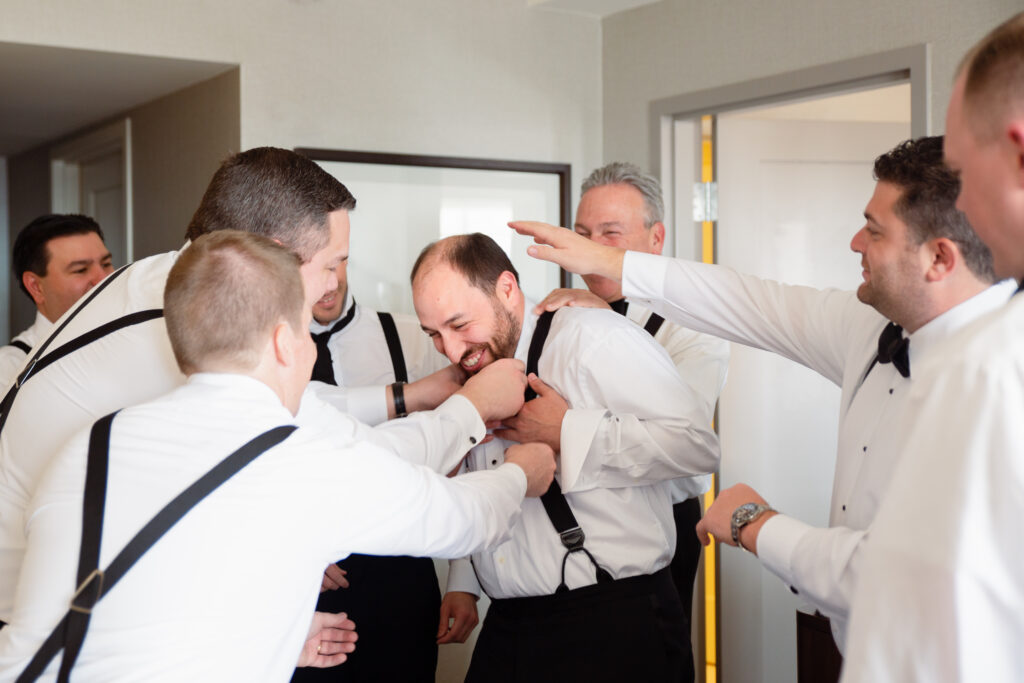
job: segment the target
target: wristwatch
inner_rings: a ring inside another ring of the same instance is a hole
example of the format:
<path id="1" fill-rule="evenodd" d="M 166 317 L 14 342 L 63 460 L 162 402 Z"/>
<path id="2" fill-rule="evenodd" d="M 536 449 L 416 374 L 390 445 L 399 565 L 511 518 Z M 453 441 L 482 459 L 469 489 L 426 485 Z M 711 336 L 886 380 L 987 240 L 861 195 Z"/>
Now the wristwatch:
<path id="1" fill-rule="evenodd" d="M 731 533 L 733 541 L 742 548 L 739 539 L 739 534 L 742 528 L 758 519 L 765 513 L 770 511 L 775 512 L 772 508 L 766 504 L 754 503 L 752 502 L 741 505 L 734 510 L 731 519 Z"/>

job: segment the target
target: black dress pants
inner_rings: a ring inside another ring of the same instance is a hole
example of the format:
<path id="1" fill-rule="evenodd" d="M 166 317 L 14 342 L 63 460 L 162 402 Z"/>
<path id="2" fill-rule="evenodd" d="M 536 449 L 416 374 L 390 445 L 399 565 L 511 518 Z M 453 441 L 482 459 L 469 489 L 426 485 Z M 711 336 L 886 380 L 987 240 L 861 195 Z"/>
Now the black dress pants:
<path id="1" fill-rule="evenodd" d="M 316 607 L 318 611 L 345 612 L 355 622 L 358 635 L 356 649 L 342 665 L 325 669 L 297 668 L 291 680 L 302 683 L 326 681 L 352 683 L 392 683 L 396 682 L 433 683 L 437 664 L 436 635 L 440 611 L 440 592 L 432 560 L 425 558 L 352 555 L 338 564 L 347 571 L 350 587 L 322 593 Z"/>
<path id="2" fill-rule="evenodd" d="M 686 615 L 688 629 L 692 612 L 694 587 L 702 546 L 696 534 L 695 527 L 702 517 L 700 498 L 694 497 L 673 506 L 673 515 L 676 527 L 676 551 L 670 565 L 671 573 Z"/>
<path id="3" fill-rule="evenodd" d="M 492 601 L 474 651 L 466 683 L 564 683 L 571 681 L 602 683 L 676 682 L 684 679 L 687 665 L 692 677 L 692 657 L 689 641 L 681 637 L 684 630 L 682 607 L 667 568 L 652 575 L 643 575 L 590 586 L 555 595 Z"/>

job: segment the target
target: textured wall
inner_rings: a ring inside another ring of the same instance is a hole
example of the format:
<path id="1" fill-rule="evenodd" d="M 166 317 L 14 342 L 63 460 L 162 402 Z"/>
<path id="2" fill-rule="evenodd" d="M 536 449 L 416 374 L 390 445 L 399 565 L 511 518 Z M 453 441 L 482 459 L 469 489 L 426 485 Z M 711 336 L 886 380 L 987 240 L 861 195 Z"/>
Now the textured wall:
<path id="1" fill-rule="evenodd" d="M 954 69 L 967 49 L 987 31 L 1020 9 L 1020 0 L 978 0 L 967 3 L 954 0 L 838 0 L 832 3 L 813 0 L 720 1 L 666 0 L 608 18 L 603 23 L 603 75 L 604 159 L 627 159 L 649 167 L 648 104 L 654 100 L 923 43 L 932 43 L 931 109 L 934 133 L 941 132 Z"/>

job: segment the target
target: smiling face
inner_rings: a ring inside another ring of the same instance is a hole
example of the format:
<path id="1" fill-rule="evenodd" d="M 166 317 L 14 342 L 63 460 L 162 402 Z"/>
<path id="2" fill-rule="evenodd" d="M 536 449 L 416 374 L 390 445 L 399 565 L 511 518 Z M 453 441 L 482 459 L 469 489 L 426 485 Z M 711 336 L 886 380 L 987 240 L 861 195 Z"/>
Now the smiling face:
<path id="1" fill-rule="evenodd" d="M 902 194 L 901 188 L 889 183 L 879 182 L 865 210 L 866 224 L 853 236 L 850 249 L 860 254 L 864 280 L 857 290 L 858 300 L 873 307 L 886 317 L 905 327 L 912 327 L 923 295 L 928 261 L 926 251 L 912 239 L 907 226 L 895 213 L 895 206 Z"/>
<path id="2" fill-rule="evenodd" d="M 341 209 L 328 214 L 330 237 L 328 244 L 322 249 L 316 252 L 311 259 L 299 268 L 303 280 L 306 296 L 310 309 L 320 300 L 338 290 L 340 281 L 344 278 L 344 269 L 348 259 L 350 224 L 347 210 Z M 339 268 L 342 273 L 339 277 Z"/>
<path id="3" fill-rule="evenodd" d="M 439 352 L 471 374 L 478 372 L 484 367 L 498 359 L 512 357 L 515 352 L 521 331 L 523 308 L 522 297 L 512 273 L 505 271 L 498 279 L 494 292 L 486 292 L 474 286 L 459 272 L 443 261 L 422 267 L 413 283 L 414 306 L 422 327 L 431 338 Z"/>
<path id="4" fill-rule="evenodd" d="M 574 230 L 579 234 L 601 244 L 647 253 L 660 254 L 664 244 L 664 225 L 659 222 L 646 228 L 647 212 L 643 195 L 631 185 L 622 183 L 595 187 L 584 193 L 579 203 Z M 594 275 L 586 275 L 582 277 L 590 290 L 606 301 L 614 301 L 622 298 L 620 282 Z"/>

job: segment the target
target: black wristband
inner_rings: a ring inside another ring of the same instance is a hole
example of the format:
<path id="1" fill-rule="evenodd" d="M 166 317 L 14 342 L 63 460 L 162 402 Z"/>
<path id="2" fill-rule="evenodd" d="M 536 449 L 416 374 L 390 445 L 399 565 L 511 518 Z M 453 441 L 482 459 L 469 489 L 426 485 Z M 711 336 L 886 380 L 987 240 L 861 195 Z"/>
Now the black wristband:
<path id="1" fill-rule="evenodd" d="M 408 415 L 405 404 L 403 382 L 394 382 L 391 386 L 393 394 L 393 403 L 396 417 L 404 417 Z"/>

